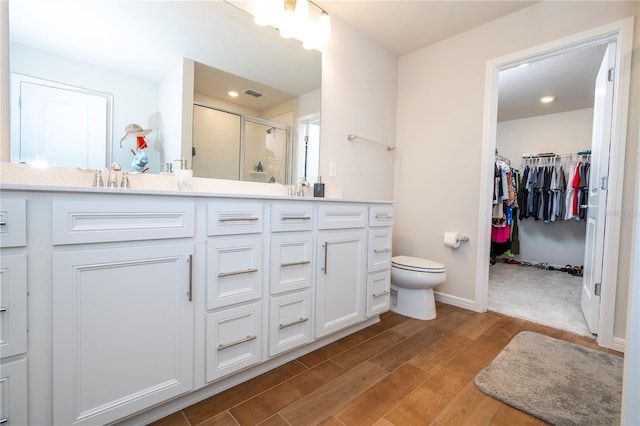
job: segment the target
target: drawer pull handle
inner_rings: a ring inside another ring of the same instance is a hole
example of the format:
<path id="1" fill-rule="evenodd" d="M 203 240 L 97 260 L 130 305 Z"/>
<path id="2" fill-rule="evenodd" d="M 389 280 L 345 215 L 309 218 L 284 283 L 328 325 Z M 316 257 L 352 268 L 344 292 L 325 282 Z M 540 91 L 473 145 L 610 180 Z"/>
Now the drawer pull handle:
<path id="1" fill-rule="evenodd" d="M 239 340 L 238 341 L 226 344 L 219 344 L 217 350 L 219 351 L 244 343 L 257 339 L 257 335 L 253 335 L 253 336 L 248 335 L 246 338 Z"/>
<path id="2" fill-rule="evenodd" d="M 309 216 L 285 216 L 281 217 L 281 220 L 285 221 L 288 220 L 311 220 L 311 217 Z"/>
<path id="3" fill-rule="evenodd" d="M 8 418 L 5 417 L 5 418 L 0 419 L 0 424 L 7 424 L 8 422 Z"/>
<path id="4" fill-rule="evenodd" d="M 301 265 L 308 264 L 312 262 L 308 260 L 305 261 L 301 261 L 288 263 L 281 263 L 281 267 L 287 267 Z"/>
<path id="5" fill-rule="evenodd" d="M 192 298 L 193 282 L 193 255 L 189 255 L 189 257 L 187 261 L 189 265 L 189 282 L 188 297 L 188 301 L 192 303 L 193 297 Z"/>
<path id="6" fill-rule="evenodd" d="M 6 312 L 7 310 L 7 308 L 5 307 L 0 307 L 0 312 Z"/>
<path id="7" fill-rule="evenodd" d="M 241 221 L 256 221 L 260 219 L 257 217 L 226 217 L 224 218 L 219 218 L 218 221 L 221 222 Z"/>
<path id="8" fill-rule="evenodd" d="M 379 253 L 390 252 L 391 250 L 391 248 L 386 248 L 384 249 L 374 249 L 374 253 Z"/>
<path id="9" fill-rule="evenodd" d="M 387 215 L 380 214 L 376 214 L 375 217 L 377 219 L 392 219 L 393 217 L 393 215 L 391 214 L 385 214 Z"/>
<path id="10" fill-rule="evenodd" d="M 279 325 L 279 329 L 283 329 L 294 325 L 308 321 L 309 321 L 309 318 L 299 318 L 299 319 L 289 323 L 285 324 L 281 324 Z"/>
<path id="11" fill-rule="evenodd" d="M 384 296 L 391 293 L 390 292 L 389 290 L 388 290 L 386 290 L 380 293 L 376 293 L 372 294 L 373 299 L 374 298 L 378 298 Z"/>
<path id="12" fill-rule="evenodd" d="M 7 224 L 8 223 L 4 220 L 3 220 L 1 221 L 0 222 L 0 226 L 6 226 Z M 1 420 L 5 420 L 7 419 L 3 419 Z"/>
<path id="13" fill-rule="evenodd" d="M 252 268 L 250 269 L 245 270 L 230 272 L 220 272 L 218 275 L 218 277 L 224 277 L 228 276 L 244 274 L 249 273 L 257 272 L 259 270 L 256 268 Z"/>
<path id="14" fill-rule="evenodd" d="M 324 264 L 322 268 L 321 269 L 324 273 L 324 275 L 327 275 L 327 263 L 328 251 L 329 243 L 327 242 L 321 246 L 324 248 L 325 248 L 324 257 Z"/>

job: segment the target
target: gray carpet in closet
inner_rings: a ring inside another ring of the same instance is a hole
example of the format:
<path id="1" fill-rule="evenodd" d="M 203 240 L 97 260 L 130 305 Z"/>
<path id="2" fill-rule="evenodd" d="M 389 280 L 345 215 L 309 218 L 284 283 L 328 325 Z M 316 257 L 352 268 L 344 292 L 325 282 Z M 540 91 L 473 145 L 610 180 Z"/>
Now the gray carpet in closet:
<path id="1" fill-rule="evenodd" d="M 588 328 L 580 307 L 580 301 L 582 277 L 573 276 L 565 272 L 545 270 L 532 266 L 525 266 L 508 264 L 500 262 L 490 267 L 489 284 L 488 310 L 546 325 L 585 336 L 593 337 Z"/>

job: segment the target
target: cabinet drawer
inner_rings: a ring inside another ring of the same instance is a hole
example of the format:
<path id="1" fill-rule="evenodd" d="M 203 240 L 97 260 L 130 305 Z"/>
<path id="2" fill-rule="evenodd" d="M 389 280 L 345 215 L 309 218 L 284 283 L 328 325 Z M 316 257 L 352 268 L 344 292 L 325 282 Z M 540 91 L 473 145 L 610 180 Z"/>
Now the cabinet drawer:
<path id="1" fill-rule="evenodd" d="M 0 359 L 22 353 L 26 353 L 27 349 L 27 255 L 2 255 L 0 263 Z"/>
<path id="2" fill-rule="evenodd" d="M 20 247 L 26 245 L 26 201 L 23 199 L 2 199 L 0 202 L 0 247 Z"/>
<path id="3" fill-rule="evenodd" d="M 388 226 L 393 226 L 393 205 L 385 205 L 383 206 L 371 206 L 369 209 L 369 226 L 373 227 Z"/>
<path id="4" fill-rule="evenodd" d="M 288 233 L 278 234 L 271 236 L 270 251 L 271 258 L 270 267 L 270 290 L 271 294 L 275 294 L 293 290 L 311 287 L 312 283 L 313 265 L 313 234 L 310 232 L 294 232 Z"/>
<path id="5" fill-rule="evenodd" d="M 307 343 L 311 341 L 311 333 L 312 329 L 311 324 L 311 290 L 307 290 L 270 298 L 270 305 L 269 334 L 269 355 L 273 356 Z"/>
<path id="6" fill-rule="evenodd" d="M 54 245 L 76 244 L 104 242 L 147 240 L 194 237 L 194 204 L 190 202 L 120 202 L 68 201 L 54 201 L 52 205 L 53 226 L 52 231 L 52 241 Z"/>
<path id="7" fill-rule="evenodd" d="M 313 229 L 314 208 L 312 204 L 294 202 L 296 203 L 278 203 L 273 205 L 271 209 L 271 232 L 294 231 L 305 231 Z"/>
<path id="8" fill-rule="evenodd" d="M 322 205 L 318 207 L 318 229 L 335 229 L 360 228 L 367 226 L 367 210 L 366 206 L 360 205 Z"/>
<path id="9" fill-rule="evenodd" d="M 262 358 L 261 315 L 261 301 L 212 313 L 206 315 L 206 382 L 211 381 L 252 365 L 261 362 Z"/>
<path id="10" fill-rule="evenodd" d="M 3 424 L 9 426 L 23 426 L 28 424 L 28 407 L 27 358 L 13 361 L 0 364 L 0 419 L 5 420 Z"/>
<path id="11" fill-rule="evenodd" d="M 214 235 L 227 235 L 236 234 L 259 233 L 263 233 L 263 203 L 251 201 L 236 201 L 221 200 L 209 202 L 207 206 L 207 234 L 211 236 Z"/>
<path id="12" fill-rule="evenodd" d="M 387 269 L 391 267 L 392 247 L 392 228 L 378 228 L 368 230 L 368 272 L 372 272 Z"/>
<path id="13" fill-rule="evenodd" d="M 367 280 L 366 316 L 369 317 L 388 311 L 390 306 L 390 270 L 380 272 L 368 275 Z"/>
<path id="14" fill-rule="evenodd" d="M 263 237 L 220 238 L 212 238 L 207 241 L 206 291 L 207 309 L 212 309 L 259 298 L 262 294 L 263 273 L 262 266 L 262 247 Z"/>

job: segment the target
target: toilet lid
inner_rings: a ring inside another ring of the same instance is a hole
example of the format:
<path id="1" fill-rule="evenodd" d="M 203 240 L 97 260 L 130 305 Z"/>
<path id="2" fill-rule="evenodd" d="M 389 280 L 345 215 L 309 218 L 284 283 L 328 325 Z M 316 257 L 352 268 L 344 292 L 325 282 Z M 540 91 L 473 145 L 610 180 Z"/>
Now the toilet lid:
<path id="1" fill-rule="evenodd" d="M 430 260 L 426 259 L 408 256 L 396 256 L 392 258 L 392 265 L 405 269 L 420 271 L 439 272 L 444 272 L 446 268 L 443 264 Z"/>

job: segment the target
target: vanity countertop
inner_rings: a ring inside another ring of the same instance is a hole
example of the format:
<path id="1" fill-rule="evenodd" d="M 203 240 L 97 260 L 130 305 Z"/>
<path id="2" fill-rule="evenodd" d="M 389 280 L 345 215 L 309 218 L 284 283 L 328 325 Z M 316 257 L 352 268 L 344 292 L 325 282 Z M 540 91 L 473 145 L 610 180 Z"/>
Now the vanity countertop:
<path id="1" fill-rule="evenodd" d="M 243 198 L 250 199 L 264 199 L 306 201 L 340 202 L 381 203 L 389 204 L 394 202 L 389 200 L 380 200 L 343 198 L 340 191 L 327 191 L 327 197 L 321 198 L 315 198 L 311 196 L 299 197 L 288 196 L 288 186 L 279 184 L 271 184 L 202 178 L 193 177 L 192 191 L 177 191 L 175 184 L 175 177 L 171 174 L 129 174 L 131 188 L 127 189 L 119 188 L 96 188 L 91 185 L 96 171 L 70 168 L 59 168 L 37 169 L 24 164 L 0 163 L 0 191 L 64 192 L 69 193 L 136 195 Z M 103 180 L 107 178 L 105 170 Z"/>

